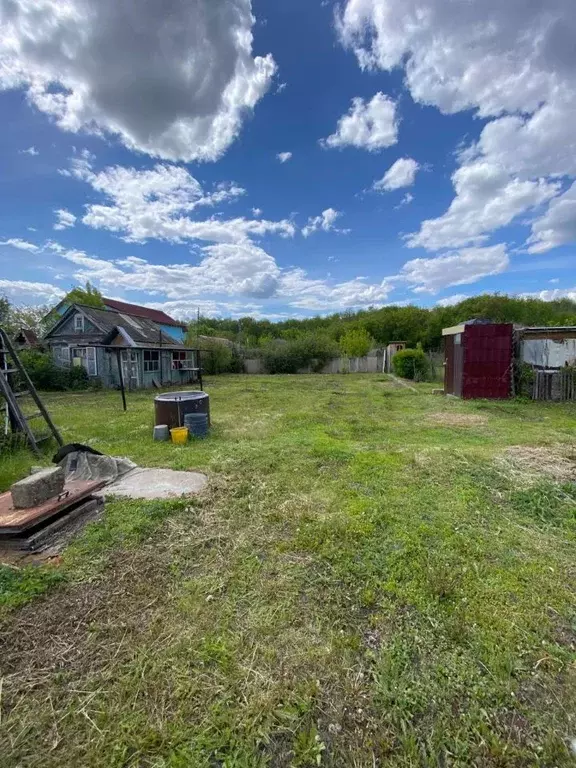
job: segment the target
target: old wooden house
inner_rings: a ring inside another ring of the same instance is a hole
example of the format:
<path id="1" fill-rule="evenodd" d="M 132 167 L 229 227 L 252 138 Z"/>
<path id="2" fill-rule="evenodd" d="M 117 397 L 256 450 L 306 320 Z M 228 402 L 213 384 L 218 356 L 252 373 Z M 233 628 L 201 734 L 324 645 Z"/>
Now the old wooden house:
<path id="1" fill-rule="evenodd" d="M 99 308 L 78 304 L 67 305 L 61 309 L 61 318 L 45 336 L 43 342 L 50 350 L 57 364 L 64 367 L 81 364 L 86 370 L 89 377 L 100 380 L 105 388 L 114 388 L 120 386 L 120 371 L 126 387 L 132 389 L 173 384 L 182 385 L 196 380 L 198 374 L 197 353 L 183 344 L 184 326 L 160 311 L 105 299 L 105 308 Z"/>

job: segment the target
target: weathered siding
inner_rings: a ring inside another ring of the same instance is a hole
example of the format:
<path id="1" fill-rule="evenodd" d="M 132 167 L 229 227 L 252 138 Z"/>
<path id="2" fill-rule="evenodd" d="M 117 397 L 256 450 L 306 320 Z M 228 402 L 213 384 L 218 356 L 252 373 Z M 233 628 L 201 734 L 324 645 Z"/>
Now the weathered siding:
<path id="1" fill-rule="evenodd" d="M 101 335 L 101 332 L 88 318 L 84 317 L 84 331 L 82 332 L 75 330 L 75 316 L 80 313 L 72 313 L 70 317 L 58 328 L 50 335 L 54 338 L 61 336 L 77 335 L 79 341 L 87 336 L 96 335 Z"/>
<path id="2" fill-rule="evenodd" d="M 567 365 L 572 365 L 576 364 L 576 338 L 524 338 L 521 343 L 521 357 L 522 361 L 538 368 L 547 369 L 561 368 Z"/>

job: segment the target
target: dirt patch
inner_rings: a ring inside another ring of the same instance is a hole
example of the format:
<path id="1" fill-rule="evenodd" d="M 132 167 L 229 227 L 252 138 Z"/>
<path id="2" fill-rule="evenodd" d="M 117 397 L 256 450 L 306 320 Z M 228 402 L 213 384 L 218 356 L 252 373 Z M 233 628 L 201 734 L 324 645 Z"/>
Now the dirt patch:
<path id="1" fill-rule="evenodd" d="M 437 412 L 426 417 L 425 421 L 429 424 L 442 427 L 475 427 L 487 425 L 488 421 L 487 417 L 479 414 L 468 414 L 453 412 Z"/>
<path id="2" fill-rule="evenodd" d="M 559 445 L 547 447 L 511 446 L 495 460 L 498 468 L 508 476 L 512 476 L 521 485 L 526 485 L 544 477 L 560 483 L 576 482 L 576 446 Z"/>

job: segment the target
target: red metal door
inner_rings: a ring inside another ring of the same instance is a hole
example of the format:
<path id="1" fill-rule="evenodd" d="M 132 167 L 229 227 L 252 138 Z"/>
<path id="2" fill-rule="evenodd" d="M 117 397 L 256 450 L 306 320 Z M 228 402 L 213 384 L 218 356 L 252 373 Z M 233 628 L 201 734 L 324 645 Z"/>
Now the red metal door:
<path id="1" fill-rule="evenodd" d="M 510 397 L 513 355 L 513 324 L 473 324 L 466 326 L 464 337 L 464 368 L 463 375 L 462 396 L 466 398 L 506 398 Z"/>

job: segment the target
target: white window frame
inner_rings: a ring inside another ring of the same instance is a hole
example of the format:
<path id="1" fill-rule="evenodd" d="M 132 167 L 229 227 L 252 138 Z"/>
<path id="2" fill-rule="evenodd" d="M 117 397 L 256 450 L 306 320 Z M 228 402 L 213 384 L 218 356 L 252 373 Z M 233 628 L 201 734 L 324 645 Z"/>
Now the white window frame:
<path id="1" fill-rule="evenodd" d="M 61 366 L 66 367 L 70 367 L 70 350 L 69 346 L 63 345 L 57 345 L 53 347 L 53 355 L 55 362 Z"/>
<path id="2" fill-rule="evenodd" d="M 160 355 L 159 351 L 155 350 L 143 350 L 143 367 L 144 373 L 160 373 Z M 157 357 L 154 359 L 151 358 L 147 360 L 146 357 L 147 355 L 151 356 L 155 355 Z"/>
<path id="3" fill-rule="evenodd" d="M 195 367 L 195 355 L 193 350 L 172 350 L 172 357 L 171 366 L 172 370 L 189 370 Z"/>
<path id="4" fill-rule="evenodd" d="M 74 328 L 75 332 L 84 332 L 84 317 L 81 313 L 77 313 L 74 318 Z"/>
<path id="5" fill-rule="evenodd" d="M 76 358 L 80 358 L 82 366 L 86 369 L 88 376 L 98 376 L 97 367 L 97 363 L 96 348 L 92 347 L 77 347 L 75 348 L 71 348 L 70 352 L 72 361 Z"/>

